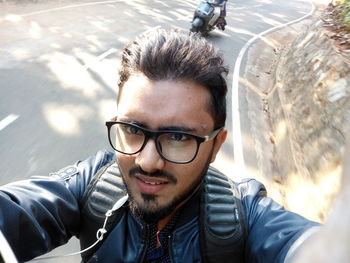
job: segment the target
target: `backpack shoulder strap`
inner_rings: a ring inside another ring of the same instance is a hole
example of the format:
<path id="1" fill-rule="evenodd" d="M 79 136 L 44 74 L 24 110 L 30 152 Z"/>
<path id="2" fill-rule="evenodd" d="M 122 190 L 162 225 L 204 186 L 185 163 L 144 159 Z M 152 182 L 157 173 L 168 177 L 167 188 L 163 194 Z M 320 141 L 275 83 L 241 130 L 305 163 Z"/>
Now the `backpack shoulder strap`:
<path id="1" fill-rule="evenodd" d="M 208 170 L 204 180 L 203 189 L 201 196 L 200 211 L 200 235 L 202 255 L 206 263 L 219 262 L 244 262 L 244 252 L 247 235 L 245 214 L 239 191 L 235 183 L 226 176 L 211 166 Z"/>
<path id="2" fill-rule="evenodd" d="M 204 179 L 203 190 L 201 194 L 200 213 L 199 221 L 200 225 L 200 242 L 202 254 L 206 263 L 219 262 L 232 262 L 239 263 L 244 262 L 244 249 L 245 241 L 247 236 L 245 215 L 237 186 L 227 177 L 214 168 L 210 167 Z M 79 237 L 82 249 L 87 248 L 96 241 L 96 232 L 103 224 L 105 218 L 105 214 L 118 200 L 126 195 L 126 190 L 117 164 L 113 161 L 100 169 L 88 186 L 80 204 L 82 213 L 81 220 L 81 229 Z M 109 234 L 111 229 L 118 223 L 125 210 L 125 205 L 114 213 L 106 225 L 107 235 Z M 97 250 L 101 246 L 102 242 L 86 252 L 82 255 L 83 261 L 89 259 Z"/>
<path id="3" fill-rule="evenodd" d="M 81 223 L 79 239 L 80 239 L 81 249 L 84 249 L 92 245 L 96 240 L 96 231 L 103 226 L 107 211 L 110 210 L 117 201 L 126 195 L 126 190 L 118 167 L 114 159 L 98 171 L 88 186 L 80 203 L 81 213 Z M 124 212 L 125 208 L 123 205 L 120 209 L 116 210 L 108 220 L 105 228 L 107 231 L 105 238 L 106 238 L 115 224 L 119 221 Z M 103 241 L 82 254 L 83 261 L 89 259 L 98 249 L 102 245 Z"/>

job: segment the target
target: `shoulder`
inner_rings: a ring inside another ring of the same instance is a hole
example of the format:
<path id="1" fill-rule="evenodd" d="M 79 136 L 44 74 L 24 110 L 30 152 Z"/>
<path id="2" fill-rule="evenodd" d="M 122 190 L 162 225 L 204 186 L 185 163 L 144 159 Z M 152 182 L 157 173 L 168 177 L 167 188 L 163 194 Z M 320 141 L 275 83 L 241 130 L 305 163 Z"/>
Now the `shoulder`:
<path id="1" fill-rule="evenodd" d="M 268 196 L 265 186 L 257 180 L 251 179 L 246 179 L 237 183 L 241 196 L 243 205 L 246 212 L 248 232 L 248 254 L 249 262 L 260 262 L 260 260 L 271 262 L 283 262 L 288 252 L 294 244 L 312 228 L 320 224 L 308 220 L 300 215 L 287 210 L 281 205 Z"/>
<path id="2" fill-rule="evenodd" d="M 60 180 L 64 180 L 67 186 L 71 190 L 78 200 L 82 198 L 87 186 L 90 182 L 96 173 L 103 167 L 115 159 L 115 155 L 113 153 L 103 150 L 105 151 L 98 151 L 95 155 L 91 156 L 84 160 L 80 160 L 71 165 L 65 167 L 56 172 L 49 174 L 52 176 Z"/>
<path id="3" fill-rule="evenodd" d="M 82 161 L 78 161 L 74 166 L 76 166 L 78 171 L 81 175 L 83 174 L 86 176 L 92 176 L 101 168 L 115 159 L 115 157 L 114 153 L 109 152 L 104 150 L 105 151 L 100 151 L 98 152 L 94 155 Z"/>
<path id="4" fill-rule="evenodd" d="M 241 194 L 242 199 L 243 198 L 246 198 L 250 196 L 267 196 L 267 191 L 264 185 L 260 182 L 254 179 L 248 178 L 246 178 L 239 182 L 236 182 L 238 188 Z"/>

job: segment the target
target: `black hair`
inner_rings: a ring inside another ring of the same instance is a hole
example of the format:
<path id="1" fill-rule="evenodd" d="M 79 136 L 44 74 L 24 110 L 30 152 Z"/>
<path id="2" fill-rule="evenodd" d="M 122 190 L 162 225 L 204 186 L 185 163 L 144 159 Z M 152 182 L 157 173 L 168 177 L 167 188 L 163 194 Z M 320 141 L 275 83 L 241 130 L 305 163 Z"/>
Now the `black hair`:
<path id="1" fill-rule="evenodd" d="M 121 61 L 121 67 L 119 73 L 119 88 L 118 101 L 123 87 L 132 74 L 138 73 L 142 73 L 149 79 L 153 81 L 171 80 L 174 81 L 193 81 L 205 87 L 209 90 L 211 97 L 209 105 L 209 110 L 213 116 L 215 129 L 224 127 L 226 119 L 226 101 L 227 85 L 225 77 L 228 75 L 228 69 L 224 64 L 223 57 L 214 46 L 205 39 L 195 34 L 190 34 L 176 30 L 168 30 L 158 29 L 149 30 L 142 34 L 135 40 L 126 45 L 123 51 Z"/>

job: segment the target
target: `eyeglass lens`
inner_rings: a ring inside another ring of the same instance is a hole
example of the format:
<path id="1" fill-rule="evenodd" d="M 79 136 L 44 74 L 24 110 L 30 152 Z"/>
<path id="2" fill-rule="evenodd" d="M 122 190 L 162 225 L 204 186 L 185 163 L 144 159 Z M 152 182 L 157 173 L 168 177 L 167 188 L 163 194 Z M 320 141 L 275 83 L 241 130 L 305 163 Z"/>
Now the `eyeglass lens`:
<path id="1" fill-rule="evenodd" d="M 166 159 L 170 161 L 180 162 L 184 162 L 191 161 L 196 154 L 198 149 L 198 145 L 197 141 L 194 137 L 184 134 L 180 132 L 169 132 L 167 133 L 163 133 L 158 136 L 156 142 L 159 153 Z M 117 123 L 111 126 L 110 132 L 110 136 L 113 146 L 116 150 L 126 154 L 133 154 L 139 151 L 143 146 L 147 138 L 145 132 L 141 129 L 135 126 L 126 124 Z"/>

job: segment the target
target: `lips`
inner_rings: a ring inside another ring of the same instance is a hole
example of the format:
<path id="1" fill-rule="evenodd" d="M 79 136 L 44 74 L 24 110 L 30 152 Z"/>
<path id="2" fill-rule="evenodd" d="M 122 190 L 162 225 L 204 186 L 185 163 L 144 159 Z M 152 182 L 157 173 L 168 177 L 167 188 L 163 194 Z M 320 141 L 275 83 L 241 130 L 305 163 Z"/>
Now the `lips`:
<path id="1" fill-rule="evenodd" d="M 158 178 L 153 177 L 141 176 L 136 176 L 137 183 L 140 189 L 140 191 L 146 194 L 155 194 L 160 191 L 168 185 L 168 181 L 165 181 Z"/>
<path id="2" fill-rule="evenodd" d="M 156 182 L 142 181 L 145 183 L 153 185 L 158 185 L 163 184 L 165 183 Z"/>

